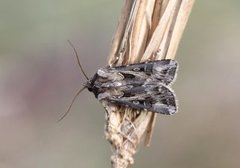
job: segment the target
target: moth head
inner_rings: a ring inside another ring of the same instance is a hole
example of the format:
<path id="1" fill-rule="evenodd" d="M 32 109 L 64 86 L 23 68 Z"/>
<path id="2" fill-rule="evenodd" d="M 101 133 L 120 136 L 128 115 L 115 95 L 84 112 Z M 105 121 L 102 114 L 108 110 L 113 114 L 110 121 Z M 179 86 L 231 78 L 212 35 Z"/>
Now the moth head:
<path id="1" fill-rule="evenodd" d="M 91 80 L 88 80 L 84 85 L 85 89 L 86 87 L 91 93 L 93 90 L 93 84 Z"/>

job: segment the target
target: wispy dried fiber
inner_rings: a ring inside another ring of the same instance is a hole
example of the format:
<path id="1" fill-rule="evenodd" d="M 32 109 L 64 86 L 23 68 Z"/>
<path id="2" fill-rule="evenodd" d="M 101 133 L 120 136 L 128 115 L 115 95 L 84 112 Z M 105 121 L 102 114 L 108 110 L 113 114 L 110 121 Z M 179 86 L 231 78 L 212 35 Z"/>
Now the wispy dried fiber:
<path id="1" fill-rule="evenodd" d="M 194 0 L 125 0 L 125 2 L 116 32 L 112 44 L 109 56 L 108 63 L 111 66 L 121 65 L 133 63 L 143 62 L 147 60 L 170 59 L 174 59 L 181 37 L 185 27 L 194 2 Z M 113 154 L 111 158 L 111 163 L 113 168 L 126 168 L 129 164 L 133 164 L 134 162 L 133 156 L 136 152 L 137 147 L 142 140 L 145 139 L 145 145 L 149 145 L 157 114 L 149 112 L 133 111 L 132 109 L 124 108 L 119 108 L 112 106 L 107 102 L 103 102 L 106 109 L 106 123 L 105 134 L 113 149 Z"/>

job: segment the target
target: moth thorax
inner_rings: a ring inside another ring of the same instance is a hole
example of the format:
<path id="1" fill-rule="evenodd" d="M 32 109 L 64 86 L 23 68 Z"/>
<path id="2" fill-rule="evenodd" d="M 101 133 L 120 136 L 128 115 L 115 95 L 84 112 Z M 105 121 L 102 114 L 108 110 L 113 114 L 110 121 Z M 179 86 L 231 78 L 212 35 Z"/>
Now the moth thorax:
<path id="1" fill-rule="evenodd" d="M 107 73 L 106 69 L 101 68 L 97 70 L 97 74 L 102 77 L 107 78 L 109 75 L 109 73 Z"/>
<path id="2" fill-rule="evenodd" d="M 120 73 L 116 71 L 111 71 L 103 68 L 99 68 L 101 69 L 98 69 L 97 74 L 99 76 L 106 79 L 113 81 L 119 81 L 124 79 L 124 76 Z"/>

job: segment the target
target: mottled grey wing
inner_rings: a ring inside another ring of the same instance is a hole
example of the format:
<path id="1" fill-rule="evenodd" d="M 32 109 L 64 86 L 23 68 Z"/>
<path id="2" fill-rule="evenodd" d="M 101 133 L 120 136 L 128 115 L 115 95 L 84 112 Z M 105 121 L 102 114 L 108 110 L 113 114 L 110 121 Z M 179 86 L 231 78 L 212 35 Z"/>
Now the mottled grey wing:
<path id="1" fill-rule="evenodd" d="M 109 68 L 109 71 L 115 71 L 122 74 L 124 76 L 124 80 L 129 80 L 127 79 L 133 80 L 146 79 L 148 78 L 152 80 L 157 80 L 162 83 L 166 85 L 170 84 L 174 79 L 176 74 L 177 68 L 177 62 L 174 60 L 169 59 L 166 59 L 162 60 L 158 60 L 140 63 L 134 64 L 125 65 L 111 68 Z"/>
<path id="2" fill-rule="evenodd" d="M 153 66 L 153 74 L 150 76 L 154 79 L 157 79 L 163 83 L 163 84 L 168 85 L 171 83 L 172 83 L 176 76 L 177 68 L 177 62 L 175 60 L 167 59 L 168 60 L 164 60 L 156 61 Z"/>
<path id="3" fill-rule="evenodd" d="M 158 113 L 169 115 L 173 114 L 177 112 L 177 108 L 175 96 L 173 92 L 166 86 L 162 84 L 156 84 L 158 85 L 154 85 L 144 86 L 146 87 L 140 86 L 136 87 L 126 90 L 123 91 L 124 93 L 122 97 L 114 98 L 116 97 L 108 97 L 108 101 L 116 105 L 128 107 L 138 110 L 145 110 Z"/>

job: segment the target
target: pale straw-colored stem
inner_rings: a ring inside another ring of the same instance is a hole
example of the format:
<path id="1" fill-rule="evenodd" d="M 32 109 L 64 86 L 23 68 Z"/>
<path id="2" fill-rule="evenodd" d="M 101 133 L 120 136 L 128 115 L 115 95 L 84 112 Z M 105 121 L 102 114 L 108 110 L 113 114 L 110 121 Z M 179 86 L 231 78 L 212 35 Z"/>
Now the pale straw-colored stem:
<path id="1" fill-rule="evenodd" d="M 176 54 L 179 43 L 185 27 L 194 2 L 194 0 L 125 0 L 125 3 L 123 7 L 119 22 L 112 44 L 109 56 L 108 63 L 111 66 L 123 65 L 133 63 L 143 62 L 147 60 L 168 59 L 174 59 Z M 110 142 L 113 149 L 113 153 L 111 160 L 112 168 L 125 168 L 130 164 L 134 163 L 133 155 L 136 153 L 136 149 L 140 142 L 145 138 L 145 145 L 149 145 L 150 143 L 152 133 L 156 119 L 156 114 L 149 112 L 134 111 L 134 110 L 122 107 L 118 108 L 109 104 L 108 102 L 103 102 L 106 109 L 106 125 L 105 134 L 108 141 Z"/>

